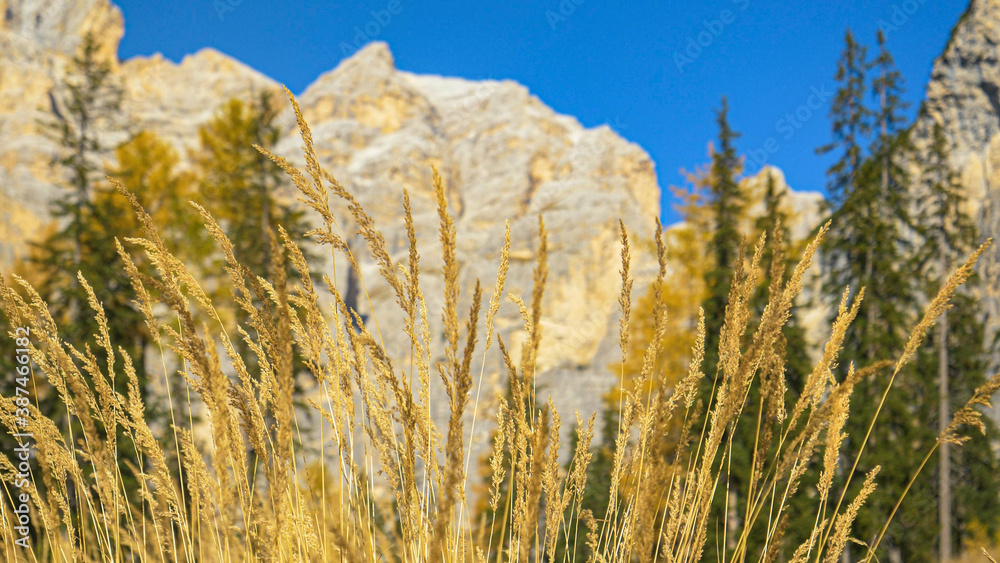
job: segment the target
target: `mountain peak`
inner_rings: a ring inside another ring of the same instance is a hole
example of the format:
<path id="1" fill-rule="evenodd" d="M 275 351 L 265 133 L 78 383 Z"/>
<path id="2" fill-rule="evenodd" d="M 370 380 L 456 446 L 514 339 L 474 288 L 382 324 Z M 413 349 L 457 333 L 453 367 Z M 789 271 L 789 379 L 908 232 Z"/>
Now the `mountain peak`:
<path id="1" fill-rule="evenodd" d="M 1000 43 L 1000 0 L 972 0 L 953 30 L 944 52 L 935 60 L 927 87 L 923 109 L 914 126 L 913 139 L 919 148 L 930 146 L 934 126 L 940 125 L 951 146 L 951 164 L 960 173 L 962 184 L 968 197 L 968 211 L 976 219 L 981 236 L 995 236 L 1000 230 L 1000 59 L 997 55 L 997 47 Z M 1000 249 L 991 248 L 979 259 L 978 268 L 983 280 L 981 302 L 985 314 L 987 335 L 1000 332 L 1000 273 Z M 1000 365 L 1000 354 L 993 354 L 992 365 Z"/>
<path id="2" fill-rule="evenodd" d="M 124 34 L 124 21 L 121 11 L 108 0 L 0 0 L 0 34 L 24 52 L 60 52 L 72 55 L 84 36 L 90 33 L 97 42 L 100 55 L 109 60 L 115 60 L 119 43 Z"/>
<path id="3" fill-rule="evenodd" d="M 364 46 L 342 62 L 340 66 L 349 65 L 356 65 L 364 67 L 374 67 L 395 70 L 395 61 L 388 44 L 382 41 L 372 41 Z"/>

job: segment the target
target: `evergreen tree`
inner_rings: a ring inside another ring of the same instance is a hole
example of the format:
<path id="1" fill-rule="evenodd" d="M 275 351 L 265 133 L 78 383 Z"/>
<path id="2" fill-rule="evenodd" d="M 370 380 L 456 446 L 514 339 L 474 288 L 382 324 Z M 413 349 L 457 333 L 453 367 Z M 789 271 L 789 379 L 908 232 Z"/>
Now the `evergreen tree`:
<path id="1" fill-rule="evenodd" d="M 709 205 L 712 214 L 711 235 L 708 251 L 713 260 L 712 266 L 708 271 L 705 278 L 709 295 L 704 304 L 706 324 L 705 371 L 711 381 L 716 376 L 719 354 L 719 340 L 725 317 L 725 311 L 735 263 L 741 243 L 741 235 L 739 231 L 739 222 L 742 217 L 745 203 L 737 179 L 741 171 L 741 163 L 733 143 L 740 135 L 731 128 L 728 119 L 728 101 L 723 97 L 721 106 L 716 115 L 718 130 L 718 148 L 713 150 L 710 172 Z"/>
<path id="2" fill-rule="evenodd" d="M 830 178 L 828 183 L 829 203 L 835 208 L 845 204 L 849 195 L 854 192 L 862 161 L 864 140 L 871 130 L 871 112 L 865 104 L 867 61 L 867 49 L 855 40 L 849 29 L 845 35 L 845 47 L 834 79 L 840 84 L 831 106 L 830 115 L 832 125 L 833 141 L 817 149 L 817 153 L 824 154 L 839 151 L 839 159 L 828 169 L 827 174 Z"/>
<path id="3" fill-rule="evenodd" d="M 73 59 L 64 82 L 50 94 L 50 115 L 42 124 L 44 130 L 59 147 L 55 163 L 63 174 L 66 197 L 55 198 L 50 212 L 58 227 L 36 246 L 32 261 L 38 266 L 43 276 L 42 289 L 56 316 L 70 335 L 71 342 L 95 328 L 83 289 L 77 279 L 77 272 L 82 272 L 92 285 L 102 279 L 97 272 L 108 263 L 99 259 L 101 233 L 107 230 L 100 212 L 94 207 L 93 192 L 103 173 L 103 160 L 112 149 L 105 142 L 106 135 L 118 126 L 122 92 L 114 83 L 109 62 L 100 59 L 95 38 L 88 33 L 84 38 L 78 53 Z"/>
<path id="4" fill-rule="evenodd" d="M 918 189 L 922 195 L 920 222 L 923 240 L 920 256 L 921 271 L 935 273 L 925 287 L 925 299 L 931 299 L 948 275 L 975 247 L 977 236 L 975 224 L 965 211 L 966 205 L 962 187 L 949 162 L 950 147 L 940 124 L 935 124 L 929 146 L 924 157 Z M 938 322 L 934 340 L 926 342 L 918 359 L 918 370 L 926 389 L 938 388 L 936 400 L 922 400 L 927 420 L 937 419 L 939 433 L 950 423 L 951 414 L 986 378 L 982 320 L 978 318 L 978 303 L 967 288 L 954 301 L 952 309 L 943 312 Z M 995 532 L 998 519 L 982 516 L 998 513 L 998 494 L 1000 482 L 995 472 L 982 472 L 980 468 L 997 468 L 997 460 L 989 444 L 989 437 L 976 436 L 974 440 L 953 452 L 950 444 L 944 443 L 939 447 L 937 468 L 938 552 L 940 561 L 950 561 L 955 538 L 961 540 L 973 518 Z M 953 492 L 964 501 L 958 506 L 963 518 L 955 518 L 953 507 Z M 926 406 L 937 403 L 937 414 Z M 957 472 L 952 469 L 953 457 L 957 462 Z M 933 399 L 933 393 L 927 393 L 927 399 Z"/>
<path id="5" fill-rule="evenodd" d="M 146 348 L 150 338 L 143 315 L 134 302 L 135 295 L 116 246 L 115 241 L 135 234 L 122 227 L 128 221 L 108 193 L 110 188 L 102 178 L 108 171 L 105 164 L 114 147 L 107 141 L 121 133 L 120 120 L 121 89 L 115 84 L 110 63 L 100 58 L 94 37 L 87 35 L 68 69 L 65 81 L 50 94 L 51 116 L 41 124 L 57 146 L 56 169 L 63 174 L 62 185 L 67 193 L 65 197 L 54 199 L 50 212 L 55 224 L 40 240 L 33 242 L 29 252 L 29 262 L 35 273 L 39 295 L 48 303 L 50 312 L 66 344 L 85 354 L 92 353 L 100 370 L 109 373 L 109 357 L 113 354 L 114 370 L 121 371 L 120 350 L 131 358 L 144 403 L 151 406 L 146 419 L 158 423 L 161 413 L 147 398 Z M 53 386 L 36 380 L 38 405 L 43 414 L 76 432 L 79 422 L 71 417 Z M 99 430 L 109 437 L 117 433 L 116 444 L 119 449 L 134 448 L 123 426 L 109 426 Z M 139 490 L 134 469 L 123 464 L 119 467 L 126 491 Z M 104 351 L 99 347 L 98 336 L 104 328 L 116 349 Z M 106 316 L 106 325 L 99 326 L 87 286 Z M 114 391 L 125 394 L 124 379 L 118 376 L 111 381 Z M 89 370 L 81 369 L 89 385 L 94 385 Z"/>
<path id="6" fill-rule="evenodd" d="M 703 303 L 706 331 L 704 371 L 708 377 L 703 379 L 700 394 L 706 409 L 710 409 L 715 384 L 719 379 L 720 344 L 734 271 L 740 258 L 743 235 L 739 229 L 745 208 L 745 199 L 737 180 L 743 167 L 733 142 L 741 135 L 731 128 L 728 118 L 728 104 L 725 96 L 715 117 L 718 128 L 718 147 L 713 151 L 709 177 L 707 206 L 711 217 L 708 248 L 711 264 L 705 275 L 707 298 Z M 737 425 L 729 466 L 733 468 L 728 492 L 721 492 L 714 497 L 713 512 L 729 521 L 727 540 L 731 545 L 720 545 L 722 523 L 709 525 L 705 556 L 710 559 L 723 558 L 725 550 L 735 548 L 732 544 L 739 535 L 741 508 L 746 499 L 739 497 L 738 493 L 750 475 L 755 442 L 751 425 Z M 758 407 L 753 396 L 746 401 L 750 408 Z"/>
<path id="7" fill-rule="evenodd" d="M 57 226 L 31 248 L 30 261 L 38 273 L 38 290 L 46 300 L 68 343 L 82 350 L 85 345 L 93 346 L 98 327 L 85 290 L 77 276 L 82 275 L 92 287 L 98 301 L 104 308 L 112 341 L 119 343 L 132 357 L 141 383 L 145 383 L 144 348 L 146 340 L 145 326 L 132 300 L 131 287 L 116 251 L 114 240 L 119 233 L 117 226 L 121 218 L 96 197 L 104 171 L 103 162 L 111 150 L 104 139 L 116 132 L 119 121 L 121 91 L 114 83 L 109 62 L 99 59 L 96 41 L 89 35 L 84 38 L 78 54 L 73 60 L 64 83 L 50 95 L 51 117 L 42 125 L 59 147 L 56 163 L 63 174 L 67 196 L 53 201 L 51 213 Z M 53 395 L 50 404 L 43 407 L 58 418 L 62 407 Z"/>
<path id="8" fill-rule="evenodd" d="M 884 36 L 880 30 L 877 35 L 878 56 L 873 63 L 872 95 L 878 105 L 873 118 L 878 131 L 870 151 L 871 177 L 865 179 L 868 183 L 857 195 L 864 195 L 863 207 L 867 212 L 867 242 L 864 258 L 866 298 L 870 304 L 865 311 L 867 358 L 870 362 L 876 359 L 880 336 L 886 339 L 881 347 L 891 354 L 899 350 L 908 332 L 910 320 L 916 310 L 915 290 L 909 270 L 912 265 L 907 263 L 914 251 L 907 238 L 908 230 L 914 227 L 909 215 L 909 191 L 910 179 L 903 165 L 913 154 L 903 113 L 908 105 L 902 101 L 902 79 L 885 44 Z"/>
<path id="9" fill-rule="evenodd" d="M 754 227 L 758 233 L 766 233 L 768 242 L 764 248 L 761 265 L 769 270 L 766 275 L 761 276 L 761 282 L 754 296 L 754 309 L 758 315 L 762 314 L 770 296 L 770 281 L 780 275 L 782 279 L 787 279 L 798 260 L 795 252 L 789 251 L 791 236 L 788 226 L 789 218 L 783 207 L 787 191 L 776 185 L 773 173 L 769 172 L 763 198 L 765 212 L 755 222 Z M 781 337 L 783 346 L 787 353 L 786 376 L 791 390 L 796 394 L 802 388 L 805 378 L 812 370 L 805 331 L 793 312 L 784 327 Z"/>
<path id="10" fill-rule="evenodd" d="M 99 58 L 97 41 L 92 34 L 86 34 L 78 53 L 73 59 L 65 81 L 60 88 L 50 93 L 50 117 L 42 123 L 49 136 L 59 145 L 60 153 L 55 162 L 65 171 L 65 186 L 69 192 L 68 197 L 58 199 L 53 205 L 53 217 L 65 225 L 59 235 L 72 242 L 72 264 L 79 264 L 84 258 L 83 239 L 87 236 L 84 232 L 87 215 L 90 210 L 93 186 L 102 171 L 102 159 L 110 149 L 103 139 L 108 130 L 117 127 L 122 95 L 121 89 L 114 83 L 109 62 Z"/>
<path id="11" fill-rule="evenodd" d="M 219 223 L 232 244 L 235 257 L 249 271 L 243 272 L 248 288 L 250 304 L 266 316 L 284 314 L 266 300 L 264 291 L 257 281 L 257 276 L 274 282 L 282 277 L 290 281 L 298 278 L 298 272 L 283 256 L 278 238 L 278 226 L 283 227 L 293 242 L 298 243 L 307 261 L 313 258 L 305 234 L 308 229 L 303 210 L 280 198 L 278 193 L 286 187 L 286 174 L 254 146 L 272 148 L 282 134 L 275 121 L 279 111 L 266 91 L 250 102 L 233 99 L 224 104 L 216 116 L 199 130 L 200 148 L 192 155 L 202 194 L 201 204 Z M 234 339 L 233 345 L 253 377 L 259 377 L 260 361 L 246 337 L 261 342 L 262 337 L 252 325 L 250 313 L 242 305 L 229 311 L 229 321 L 246 331 L 246 336 Z M 287 356 L 280 359 L 287 368 L 294 389 L 298 383 L 297 374 L 307 369 L 300 353 L 294 348 L 287 348 Z M 206 278 L 215 284 L 209 291 L 228 291 L 232 286 L 229 269 L 221 265 L 210 270 Z M 248 466 L 252 472 L 258 462 L 257 452 L 248 447 Z M 275 365 L 275 358 L 269 358 L 270 364 Z"/>
<path id="12" fill-rule="evenodd" d="M 820 149 L 821 154 L 839 149 L 840 159 L 828 170 L 832 224 L 824 248 L 828 295 L 836 300 L 847 286 L 854 292 L 866 288 L 862 310 L 846 337 L 841 362 L 841 379 L 851 363 L 859 370 L 878 361 L 898 358 L 919 309 L 913 274 L 913 253 L 906 239 L 912 226 L 907 198 L 909 180 L 901 164 L 910 156 L 911 148 L 904 125 L 901 79 L 887 50 L 883 35 L 878 37 L 879 54 L 871 65 L 865 64 L 865 50 L 848 34 L 836 77 L 840 84 L 831 112 L 834 142 Z M 911 453 L 931 446 L 934 436 L 915 408 L 922 389 L 911 368 L 896 376 L 867 444 L 863 442 L 889 381 L 877 375 L 857 384 L 846 429 L 845 473 L 864 450 L 852 476 L 846 498 L 853 496 L 867 471 L 880 464 L 879 486 L 856 521 L 855 536 L 867 541 L 876 533 L 912 474 Z M 904 512 L 929 502 L 928 492 L 918 486 L 908 494 L 908 506 L 890 528 L 883 545 L 906 560 L 922 560 L 930 549 L 924 541 L 934 533 L 926 518 L 908 517 Z M 874 111 L 865 106 L 867 72 L 873 72 L 870 93 L 878 105 Z M 867 155 L 862 148 L 866 136 L 875 133 Z"/>
<path id="13" fill-rule="evenodd" d="M 288 264 L 272 264 L 272 244 L 277 242 L 278 225 L 282 226 L 293 240 L 301 245 L 307 260 L 312 258 L 305 236 L 308 227 L 302 210 L 279 198 L 279 193 L 286 185 L 284 172 L 253 146 L 273 147 L 281 135 L 276 122 L 278 108 L 273 104 L 271 95 L 265 92 L 251 102 L 233 99 L 224 104 L 216 116 L 199 130 L 200 147 L 193 155 L 201 193 L 201 203 L 218 221 L 234 246 L 235 257 L 255 276 L 273 279 L 275 266 L 283 268 L 288 279 L 295 279 L 298 273 Z M 221 266 L 208 278 L 215 280 L 217 290 L 230 287 L 229 276 Z M 232 311 L 238 325 L 248 327 L 248 316 L 243 310 Z M 253 359 L 245 343 L 240 339 L 235 343 L 246 359 Z"/>

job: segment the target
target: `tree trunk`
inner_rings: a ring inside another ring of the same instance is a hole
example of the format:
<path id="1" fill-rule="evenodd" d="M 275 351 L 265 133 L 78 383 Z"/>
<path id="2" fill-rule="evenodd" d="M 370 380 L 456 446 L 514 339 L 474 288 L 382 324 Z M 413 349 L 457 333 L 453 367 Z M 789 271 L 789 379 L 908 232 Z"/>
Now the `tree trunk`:
<path id="1" fill-rule="evenodd" d="M 940 444 L 939 459 L 939 496 L 938 500 L 939 534 L 939 559 L 941 563 L 947 563 L 952 558 L 951 505 L 950 444 L 944 441 Z M 939 435 L 943 435 L 949 423 L 950 413 L 950 399 L 948 370 L 949 362 L 948 337 L 948 312 L 947 307 L 941 314 L 937 327 L 938 382 L 939 388 Z M 943 281 L 949 268 L 947 257 L 949 255 L 946 232 L 947 200 L 942 196 L 939 202 L 940 230 L 938 245 L 939 278 Z M 938 178 L 939 183 L 944 185 L 948 178 Z"/>
<path id="2" fill-rule="evenodd" d="M 939 462 L 939 556 L 941 563 L 946 563 L 951 559 L 952 551 L 951 538 L 951 490 L 950 467 L 950 444 L 944 442 L 940 445 Z M 938 326 L 937 335 L 939 382 L 939 431 L 943 433 L 949 422 L 949 392 L 948 369 L 948 328 L 947 309 L 942 314 Z"/>

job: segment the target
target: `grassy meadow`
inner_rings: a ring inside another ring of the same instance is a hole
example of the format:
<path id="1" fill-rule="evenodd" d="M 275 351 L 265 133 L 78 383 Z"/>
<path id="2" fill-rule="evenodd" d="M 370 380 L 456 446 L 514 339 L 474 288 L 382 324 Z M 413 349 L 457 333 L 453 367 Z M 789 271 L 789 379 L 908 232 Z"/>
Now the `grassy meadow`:
<path id="1" fill-rule="evenodd" d="M 169 410 L 153 422 L 134 354 L 107 329 L 113 316 L 82 274 L 78 279 L 93 327 L 84 345 L 70 343 L 37 288 L 18 275 L 0 277 L 0 306 L 11 330 L 26 328 L 32 388 L 49 385 L 55 408 L 9 395 L 0 398 L 0 422 L 8 434 L 31 434 L 30 473 L 22 482 L 16 455 L 0 456 L 3 488 L 0 539 L 5 561 L 182 562 L 285 561 L 449 561 L 694 562 L 706 560 L 834 563 L 847 548 L 854 560 L 873 561 L 886 532 L 940 446 L 960 447 L 970 434 L 984 430 L 981 409 L 1000 387 L 1000 375 L 979 386 L 932 441 L 913 455 L 907 487 L 887 510 L 867 515 L 882 525 L 875 537 L 856 538 L 853 528 L 883 476 L 879 465 L 859 475 L 870 449 L 848 456 L 844 447 L 860 381 L 879 377 L 885 390 L 874 399 L 875 417 L 860 426 L 869 433 L 887 419 L 881 408 L 984 251 L 981 246 L 939 286 L 897 356 L 867 365 L 841 365 L 846 336 L 863 307 L 866 291 L 844 288 L 827 338 L 804 380 L 791 391 L 784 366 L 792 361 L 782 333 L 828 231 L 822 226 L 786 272 L 780 228 L 741 245 L 726 297 L 723 324 L 711 333 L 703 313 L 697 319 L 685 374 L 670 383 L 658 360 L 673 312 L 663 302 L 669 258 L 662 228 L 651 229 L 660 268 L 649 300 L 633 300 L 632 253 L 638 251 L 622 226 L 620 271 L 621 363 L 639 366 L 631 384 L 618 392 L 602 471 L 593 472 L 596 413 L 560 413 L 536 387 L 537 357 L 546 345 L 542 319 L 548 272 L 544 217 L 539 217 L 533 287 L 506 287 L 511 234 L 495 243 L 502 249 L 496 278 L 475 287 L 469 310 L 459 310 L 457 236 L 441 178 L 435 173 L 444 281 L 443 310 L 428 310 L 421 287 L 421 256 L 407 194 L 401 200 L 409 236 L 407 260 L 393 262 L 378 227 L 349 190 L 320 165 L 308 126 L 293 99 L 307 165 L 301 170 L 258 146 L 290 179 L 318 226 L 305 234 L 319 250 L 358 268 L 358 252 L 368 252 L 404 314 L 401 326 L 379 325 L 377 309 L 364 322 L 347 303 L 335 272 L 313 271 L 304 248 L 281 226 L 254 235 L 267 243 L 271 275 L 258 276 L 236 256 L 235 244 L 208 210 L 194 205 L 188 210 L 223 258 L 229 292 L 213 291 L 173 249 L 162 228 L 126 184 L 111 180 L 137 220 L 143 236 L 117 242 L 116 251 L 151 343 L 168 362 L 144 376 L 169 393 Z M 475 354 L 477 341 L 503 358 L 508 393 L 481 407 L 486 356 Z M 481 474 L 466 437 L 471 412 L 477 429 L 492 428 L 482 499 L 468 485 Z M 511 350 L 494 328 L 494 320 L 503 301 L 520 309 L 525 337 L 519 350 Z M 412 349 L 407 366 L 394 363 L 381 343 L 387 333 L 404 333 Z M 364 244 L 351 246 L 332 211 L 331 198 L 347 206 Z M 439 428 L 431 418 L 431 384 L 437 378 L 445 386 L 448 424 Z M 313 380 L 321 398 L 302 405 L 295 387 L 299 370 Z M 29 548 L 18 543 L 20 494 L 29 495 Z M 569 462 L 559 460 L 561 427 L 575 421 Z M 631 333 L 636 319 L 645 319 L 652 335 L 638 348 Z M 324 421 L 321 428 L 305 433 L 299 424 L 304 408 Z M 442 316 L 444 339 L 432 338 L 429 318 Z M 237 310 L 242 320 L 236 332 L 223 310 Z M 606 499 L 597 513 L 588 499 L 596 492 Z M 705 370 L 706 347 L 710 345 L 716 368 Z M 764 307 L 753 306 L 760 286 L 766 287 Z M 197 426 L 191 417 L 193 404 L 202 405 Z M 733 462 L 738 447 L 748 454 Z"/>

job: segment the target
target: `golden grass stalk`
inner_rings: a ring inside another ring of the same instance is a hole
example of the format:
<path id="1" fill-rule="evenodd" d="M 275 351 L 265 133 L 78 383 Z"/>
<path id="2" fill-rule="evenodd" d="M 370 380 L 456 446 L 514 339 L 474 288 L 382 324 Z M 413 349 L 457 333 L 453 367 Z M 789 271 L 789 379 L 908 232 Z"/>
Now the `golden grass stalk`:
<path id="1" fill-rule="evenodd" d="M 369 325 L 342 298 L 336 271 L 317 274 L 303 251 L 280 225 L 268 234 L 271 270 L 257 277 L 237 257 L 224 225 L 195 205 L 228 273 L 232 297 L 212 299 L 186 264 L 169 252 L 151 218 L 126 188 L 112 181 L 139 218 L 141 236 L 116 243 L 146 327 L 161 353 L 164 386 L 187 395 L 187 423 L 169 396 L 170 424 L 151 423 L 134 361 L 111 336 L 109 317 L 88 280 L 79 277 L 98 327 L 89 347 L 68 344 L 39 293 L 21 278 L 0 276 L 0 309 L 10 324 L 32 329 L 28 356 L 67 415 L 60 423 L 7 397 L 0 398 L 0 424 L 13 434 L 24 407 L 37 445 L 26 495 L 32 499 L 35 560 L 114 561 L 529 561 L 536 560 L 693 563 L 704 559 L 711 531 L 719 530 L 718 558 L 730 561 L 837 560 L 850 538 L 850 529 L 876 484 L 877 468 L 841 513 L 842 495 L 830 511 L 833 476 L 838 471 L 854 385 L 887 365 L 853 367 L 839 384 L 833 376 L 844 340 L 865 293 L 862 287 L 852 301 L 845 290 L 829 336 L 795 404 L 786 412 L 784 329 L 827 227 L 822 227 L 786 280 L 780 228 L 740 251 L 720 339 L 719 370 L 710 395 L 704 395 L 705 315 L 700 311 L 686 374 L 671 387 L 659 362 L 671 312 L 662 303 L 670 260 L 659 220 L 653 233 L 658 267 L 650 311 L 633 308 L 633 235 L 619 222 L 621 252 L 618 339 L 623 361 L 636 352 L 643 358 L 636 386 L 620 393 L 607 511 L 598 515 L 586 504 L 596 416 L 576 413 L 578 448 L 565 466 L 560 458 L 561 418 L 551 398 L 538 397 L 549 251 L 545 221 L 538 217 L 537 257 L 529 299 L 508 288 L 511 229 L 505 229 L 494 288 L 484 312 L 480 282 L 470 283 L 464 324 L 459 313 L 464 281 L 457 249 L 462 236 L 449 212 L 446 182 L 434 169 L 433 187 L 443 263 L 440 326 L 432 324 L 421 282 L 420 257 L 410 193 L 400 194 L 408 245 L 403 261 L 394 261 L 374 220 L 354 195 L 323 166 L 300 108 L 289 93 L 303 142 L 304 170 L 262 147 L 257 148 L 283 169 L 319 222 L 308 235 L 357 273 L 372 316 Z M 484 494 L 492 516 L 472 513 L 467 485 L 486 366 L 494 360 L 510 383 L 511 396 L 485 399 L 498 406 Z M 982 247 L 945 285 L 913 331 L 889 381 L 908 362 L 958 286 L 969 276 Z M 936 441 L 961 444 L 965 427 L 984 429 L 979 409 L 1000 386 L 1000 375 L 979 388 Z M 402 313 L 400 325 L 381 325 L 360 265 L 373 261 Z M 524 334 L 519 361 L 512 360 L 497 319 L 505 290 L 521 316 Z M 815 522 L 804 543 L 789 546 L 791 500 L 803 494 L 815 494 Z M 749 424 L 755 433 L 743 489 L 735 486 L 732 451 L 739 427 Z M 0 547 L 12 561 L 14 489 L 7 485 L 0 496 Z M 653 338 L 643 350 L 633 351 L 632 320 L 652 314 Z M 447 410 L 443 429 L 432 418 L 432 370 L 437 369 Z M 403 363 L 385 347 L 390 336 L 404 339 L 410 352 Z M 479 382 L 473 399 L 473 355 L 485 328 Z M 769 301 L 758 315 L 750 299 L 765 280 Z M 0 474 L 8 485 L 19 469 L 0 456 Z M 348 229 L 360 232 L 365 248 L 351 248 Z M 774 249 L 771 264 L 762 264 L 768 236 Z M 741 499 L 743 511 L 730 507 L 731 494 Z M 748 405 L 753 388 L 760 400 Z M 469 443 L 464 429 L 471 416 Z"/>

